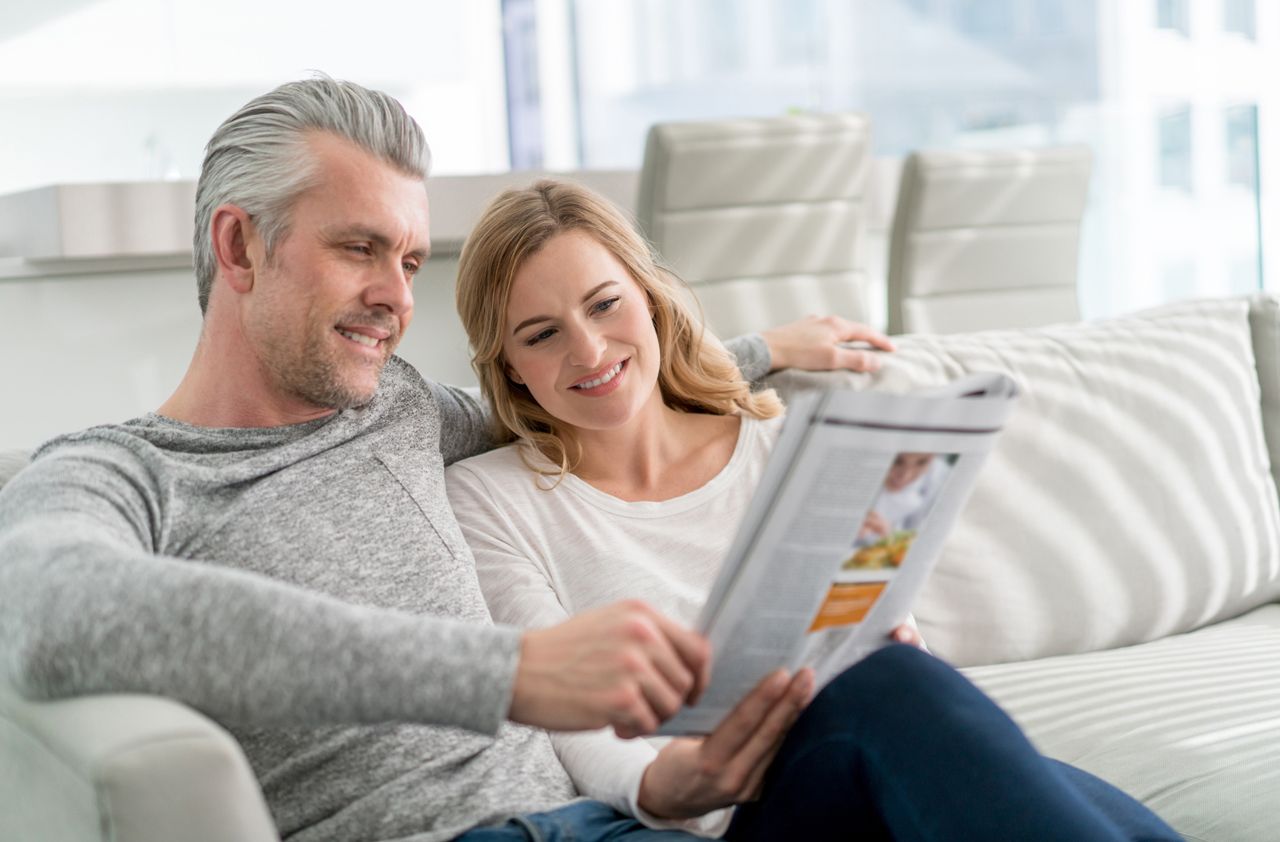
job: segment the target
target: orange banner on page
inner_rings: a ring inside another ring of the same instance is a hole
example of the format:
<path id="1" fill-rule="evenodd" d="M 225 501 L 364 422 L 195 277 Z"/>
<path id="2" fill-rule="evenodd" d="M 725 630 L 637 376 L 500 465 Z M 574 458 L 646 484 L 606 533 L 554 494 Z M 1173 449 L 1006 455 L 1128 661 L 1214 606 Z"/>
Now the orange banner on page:
<path id="1" fill-rule="evenodd" d="M 833 583 L 808 632 L 813 632 L 825 628 L 852 625 L 862 622 L 865 617 L 885 589 L 887 581 L 859 583 Z"/>

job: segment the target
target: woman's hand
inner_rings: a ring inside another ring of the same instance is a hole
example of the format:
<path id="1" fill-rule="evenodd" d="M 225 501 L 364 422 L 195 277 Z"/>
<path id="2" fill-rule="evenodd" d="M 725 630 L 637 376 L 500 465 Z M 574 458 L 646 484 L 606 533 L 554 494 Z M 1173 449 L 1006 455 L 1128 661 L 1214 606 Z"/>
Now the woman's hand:
<path id="1" fill-rule="evenodd" d="M 886 537 L 890 534 L 891 530 L 889 522 L 879 513 L 874 510 L 870 510 L 867 515 L 861 528 L 858 535 L 859 540 L 874 535 L 882 537 Z"/>
<path id="2" fill-rule="evenodd" d="M 923 638 L 913 620 L 909 621 L 900 625 L 893 630 L 890 634 L 891 639 L 897 642 L 913 646 L 927 652 L 928 650 L 924 642 Z"/>
<path id="3" fill-rule="evenodd" d="M 641 808 L 654 817 L 673 819 L 697 817 L 715 809 L 758 798 L 765 773 L 787 734 L 812 694 L 814 681 L 812 669 L 801 669 L 790 681 L 785 671 L 778 670 L 763 679 L 752 692 L 739 703 L 714 732 L 700 739 L 678 738 L 664 747 L 645 771 L 641 783 L 638 801 Z"/>
<path id="4" fill-rule="evenodd" d="M 880 356 L 874 350 L 847 347 L 845 343 L 862 342 L 882 351 L 894 351 L 895 347 L 888 337 L 864 324 L 850 321 L 837 316 L 809 317 L 762 332 L 771 355 L 772 370 L 787 368 L 814 370 L 848 369 L 857 372 L 879 370 Z"/>

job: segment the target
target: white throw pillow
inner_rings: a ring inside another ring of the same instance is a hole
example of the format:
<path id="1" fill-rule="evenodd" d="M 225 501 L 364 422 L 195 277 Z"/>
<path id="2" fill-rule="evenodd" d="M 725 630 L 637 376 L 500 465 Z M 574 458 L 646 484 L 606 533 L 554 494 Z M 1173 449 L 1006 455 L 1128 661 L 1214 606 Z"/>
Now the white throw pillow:
<path id="1" fill-rule="evenodd" d="M 975 370 L 1003 371 L 1018 380 L 1024 392 L 914 611 L 931 649 L 958 665 L 996 663 L 1123 646 L 1199 627 L 1280 598 L 1280 513 L 1262 426 L 1247 299 L 1222 299 L 1181 303 L 1123 318 L 1034 329 L 939 336 L 907 336 L 874 377 L 844 377 L 848 382 L 896 392 L 943 382 Z M 779 381 L 786 388 L 822 380 L 803 374 Z"/>
<path id="2" fill-rule="evenodd" d="M 1280 488 L 1280 298 L 1270 293 L 1261 293 L 1251 297 L 1249 314 L 1254 353 L 1261 390 L 1261 407 L 1264 429 L 1272 467 L 1272 476 Z"/>

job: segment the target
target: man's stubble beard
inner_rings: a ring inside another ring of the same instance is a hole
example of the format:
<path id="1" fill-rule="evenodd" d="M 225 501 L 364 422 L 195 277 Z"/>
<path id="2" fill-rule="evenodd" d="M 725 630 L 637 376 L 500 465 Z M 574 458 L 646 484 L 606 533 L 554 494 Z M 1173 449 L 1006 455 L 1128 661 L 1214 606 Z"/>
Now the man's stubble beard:
<path id="1" fill-rule="evenodd" d="M 342 365 L 339 358 L 341 353 L 325 333 L 315 331 L 309 333 L 302 349 L 287 349 L 276 347 L 269 357 L 273 377 L 290 394 L 315 406 L 338 410 L 362 406 L 372 400 L 382 371 L 394 348 L 397 338 L 394 334 L 384 345 L 386 349 L 380 361 L 361 364 L 361 369 L 375 369 L 372 385 L 367 387 L 343 380 L 343 371 L 352 369 L 352 365 Z"/>

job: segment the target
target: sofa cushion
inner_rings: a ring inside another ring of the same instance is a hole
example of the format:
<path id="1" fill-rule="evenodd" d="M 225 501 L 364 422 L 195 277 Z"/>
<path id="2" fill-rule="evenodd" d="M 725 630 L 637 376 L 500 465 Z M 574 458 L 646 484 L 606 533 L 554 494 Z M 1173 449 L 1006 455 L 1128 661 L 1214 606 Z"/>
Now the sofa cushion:
<path id="1" fill-rule="evenodd" d="M 10 450 L 8 451 L 0 451 L 0 489 L 4 486 L 11 478 L 29 462 L 29 455 L 26 451 L 18 450 Z"/>
<path id="2" fill-rule="evenodd" d="M 849 376 L 847 382 L 896 392 L 943 382 L 975 370 L 1003 371 L 1019 381 L 1024 391 L 915 608 L 929 647 L 959 665 L 987 664 L 1125 646 L 1200 627 L 1280 598 L 1280 513 L 1261 421 L 1261 399 L 1245 298 L 1181 303 L 1124 318 L 1034 329 L 940 336 L 907 336 L 874 377 Z M 779 379 L 784 389 L 815 383 L 812 374 Z"/>
<path id="3" fill-rule="evenodd" d="M 1188 839 L 1210 842 L 1262 842 L 1276 838 L 1275 810 L 1280 792 L 1280 717 L 1275 709 L 1280 687 L 1280 605 L 1269 605 L 1206 629 L 1124 649 L 968 669 L 965 673 L 1012 715 L 1042 752 L 1098 775 L 1143 801 Z"/>
<path id="4" fill-rule="evenodd" d="M 1261 389 L 1261 405 L 1264 428 L 1275 483 L 1280 487 L 1280 298 L 1270 293 L 1261 293 L 1251 298 L 1250 321 L 1254 352 Z"/>

